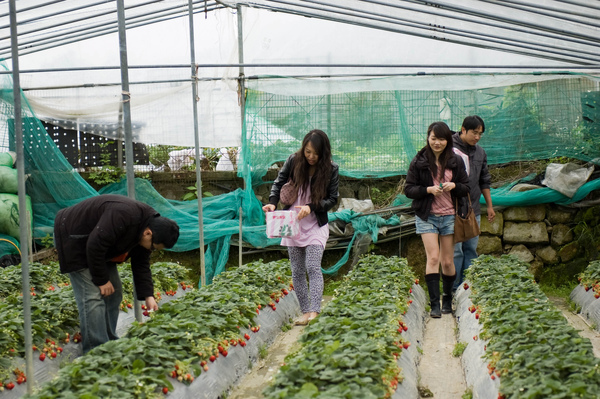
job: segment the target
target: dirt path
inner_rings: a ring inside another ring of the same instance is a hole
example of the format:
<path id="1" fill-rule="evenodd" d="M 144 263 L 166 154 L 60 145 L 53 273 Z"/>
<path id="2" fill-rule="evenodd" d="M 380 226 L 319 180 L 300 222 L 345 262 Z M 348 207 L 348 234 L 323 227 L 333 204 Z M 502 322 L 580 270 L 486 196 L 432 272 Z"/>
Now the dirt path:
<path id="1" fill-rule="evenodd" d="M 423 346 L 423 352 L 419 366 L 419 390 L 422 398 L 451 399 L 460 399 L 467 389 L 460 359 L 452 356 L 452 352 L 457 342 L 456 333 L 456 321 L 453 315 L 444 314 L 441 319 L 434 319 L 428 318 L 426 325 Z"/>
<path id="2" fill-rule="evenodd" d="M 262 391 L 271 383 L 274 376 L 282 365 L 286 356 L 300 347 L 298 339 L 305 327 L 303 326 L 293 326 L 290 330 L 281 333 L 276 337 L 274 342 L 268 349 L 268 354 L 256 364 L 253 367 L 248 374 L 247 373 L 227 396 L 227 399 L 263 399 Z M 322 308 L 333 298 L 329 296 L 323 296 Z"/>
<path id="3" fill-rule="evenodd" d="M 593 346 L 593 350 L 594 356 L 600 358 L 600 333 L 594 330 L 582 316 L 570 310 L 565 299 L 556 297 L 549 297 L 548 299 L 553 302 L 556 307 L 561 311 L 571 326 L 579 331 L 579 335 L 590 340 Z"/>
<path id="4" fill-rule="evenodd" d="M 460 399 L 467 390 L 460 359 L 452 356 L 452 352 L 457 342 L 456 333 L 456 321 L 453 315 L 443 315 L 442 319 L 432 319 L 428 318 L 425 330 L 424 340 L 422 348 L 423 352 L 419 366 L 419 385 L 422 398 L 451 399 Z M 268 354 L 255 365 L 249 373 L 245 375 L 231 392 L 227 395 L 227 399 L 263 399 L 262 391 L 269 385 L 283 363 L 286 356 L 299 348 L 298 339 L 305 327 L 296 326 L 285 332 L 280 333 L 268 350 Z M 332 298 L 324 298 L 327 302 Z"/>

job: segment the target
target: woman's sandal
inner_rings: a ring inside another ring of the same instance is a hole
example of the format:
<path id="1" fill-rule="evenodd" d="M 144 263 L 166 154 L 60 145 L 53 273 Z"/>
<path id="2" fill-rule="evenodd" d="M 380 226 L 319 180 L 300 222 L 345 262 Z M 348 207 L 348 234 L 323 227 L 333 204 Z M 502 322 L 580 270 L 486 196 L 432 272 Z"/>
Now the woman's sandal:
<path id="1" fill-rule="evenodd" d="M 294 323 L 295 326 L 304 326 L 308 325 L 311 319 L 298 319 L 300 320 L 296 320 Z"/>

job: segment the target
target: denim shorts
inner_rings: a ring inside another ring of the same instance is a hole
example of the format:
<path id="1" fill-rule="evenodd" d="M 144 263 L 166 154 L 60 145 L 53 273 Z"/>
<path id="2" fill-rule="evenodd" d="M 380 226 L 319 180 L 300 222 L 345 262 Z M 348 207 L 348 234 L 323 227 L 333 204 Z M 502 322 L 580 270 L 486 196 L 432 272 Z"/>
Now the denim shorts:
<path id="1" fill-rule="evenodd" d="M 433 233 L 441 235 L 450 235 L 454 234 L 454 227 L 455 215 L 437 215 L 430 214 L 427 221 L 423 220 L 417 216 L 415 224 L 416 226 L 416 233 L 418 234 Z"/>

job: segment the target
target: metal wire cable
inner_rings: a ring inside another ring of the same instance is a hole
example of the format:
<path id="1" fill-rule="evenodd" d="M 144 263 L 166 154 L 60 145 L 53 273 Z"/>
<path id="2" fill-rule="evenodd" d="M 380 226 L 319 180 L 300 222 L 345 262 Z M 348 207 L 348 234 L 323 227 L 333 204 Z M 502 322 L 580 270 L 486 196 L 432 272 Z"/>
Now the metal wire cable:
<path id="1" fill-rule="evenodd" d="M 535 42 L 525 40 L 511 39 L 513 42 L 525 44 L 519 46 L 506 42 L 507 39 L 498 36 L 475 31 L 469 31 L 462 29 L 451 28 L 444 26 L 433 25 L 419 22 L 413 22 L 407 19 L 396 17 L 392 17 L 378 13 L 366 12 L 348 7 L 336 6 L 330 6 L 337 8 L 358 13 L 358 15 L 350 14 L 356 17 L 362 17 L 362 15 L 369 14 L 378 17 L 392 19 L 396 21 L 403 21 L 402 25 L 409 26 L 418 29 L 422 29 L 431 30 L 437 32 L 443 32 L 459 36 L 481 40 L 482 37 L 487 38 L 492 42 L 506 45 L 510 45 L 522 48 L 541 51 L 547 51 L 547 50 L 535 48 L 539 46 L 568 51 L 576 51 L 571 48 L 560 46 L 545 46 Z M 555 51 L 548 51 L 553 54 L 568 56 L 590 60 L 598 59 L 598 51 L 586 51 L 580 50 L 574 55 L 567 52 Z M 304 0 L 304 2 L 311 3 L 323 6 L 329 6 L 324 3 L 312 0 Z M 592 58 L 585 58 L 579 57 L 579 54 L 588 54 Z M 374 20 L 385 22 L 385 19 L 374 18 Z"/>

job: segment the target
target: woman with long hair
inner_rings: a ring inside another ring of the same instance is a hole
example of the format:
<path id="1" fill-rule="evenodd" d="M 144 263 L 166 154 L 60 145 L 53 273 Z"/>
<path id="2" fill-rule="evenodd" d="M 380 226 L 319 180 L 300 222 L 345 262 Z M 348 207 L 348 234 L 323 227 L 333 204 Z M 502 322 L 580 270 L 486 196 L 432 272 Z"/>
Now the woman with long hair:
<path id="1" fill-rule="evenodd" d="M 306 325 L 320 313 L 323 290 L 323 276 L 321 270 L 321 262 L 329 232 L 327 212 L 337 203 L 339 182 L 338 165 L 332 161 L 330 141 L 322 130 L 311 130 L 304 138 L 300 149 L 286 160 L 273 184 L 268 203 L 262 208 L 267 213 L 275 210 L 280 199 L 280 191 L 284 184 L 290 179 L 298 189 L 298 197 L 294 203 L 283 208 L 296 211 L 300 226 L 300 231 L 295 237 L 282 237 L 281 246 L 287 246 L 292 269 L 292 276 L 294 287 L 303 315 L 295 324 Z"/>
<path id="2" fill-rule="evenodd" d="M 442 313 L 452 313 L 452 289 L 456 274 L 453 260 L 454 252 L 454 231 L 455 207 L 458 199 L 466 197 L 469 193 L 468 178 L 463 160 L 453 152 L 452 132 L 444 122 L 434 122 L 429 127 L 427 133 L 427 142 L 424 148 L 419 151 L 410 164 L 406 179 L 405 195 L 413 200 L 412 207 L 416 216 L 416 233 L 420 234 L 425 248 L 427 260 L 425 276 L 430 298 L 431 310 L 431 317 L 440 318 Z M 441 263 L 443 286 L 442 309 L 440 309 L 440 265 Z"/>

